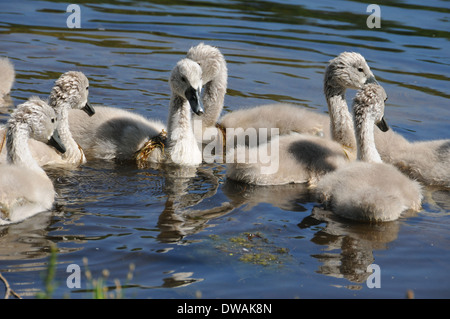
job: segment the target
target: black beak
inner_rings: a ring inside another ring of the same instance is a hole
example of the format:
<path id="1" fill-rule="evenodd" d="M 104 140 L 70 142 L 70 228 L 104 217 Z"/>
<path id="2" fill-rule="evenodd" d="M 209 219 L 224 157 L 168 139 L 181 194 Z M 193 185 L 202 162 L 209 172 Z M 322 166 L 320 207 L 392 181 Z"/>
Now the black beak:
<path id="1" fill-rule="evenodd" d="M 379 85 L 379 84 L 374 76 L 373 75 L 368 78 L 367 79 L 365 83 L 365 84 L 372 83 Z"/>
<path id="2" fill-rule="evenodd" d="M 53 147 L 57 150 L 62 153 L 66 153 L 66 149 L 61 140 L 59 134 L 57 130 L 55 130 L 52 136 L 48 142 L 46 143 L 49 145 Z"/>
<path id="3" fill-rule="evenodd" d="M 89 103 L 88 101 L 85 106 L 81 109 L 84 111 L 90 116 L 94 115 L 95 114 L 95 110 Z"/>
<path id="4" fill-rule="evenodd" d="M 389 127 L 387 123 L 384 118 L 383 116 L 382 119 L 377 123 L 376 124 L 381 131 L 383 132 L 387 132 L 389 129 Z"/>
<path id="5" fill-rule="evenodd" d="M 202 100 L 198 91 L 191 87 L 185 91 L 185 95 L 190 105 L 193 112 L 198 115 L 202 115 L 204 112 L 202 101 Z"/>

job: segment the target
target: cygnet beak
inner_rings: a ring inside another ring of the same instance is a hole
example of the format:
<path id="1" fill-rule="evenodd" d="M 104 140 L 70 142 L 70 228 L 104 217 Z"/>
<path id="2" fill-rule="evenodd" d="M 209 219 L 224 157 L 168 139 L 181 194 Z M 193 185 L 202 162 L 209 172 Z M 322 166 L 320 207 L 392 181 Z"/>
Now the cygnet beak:
<path id="1" fill-rule="evenodd" d="M 201 97 L 200 96 L 199 91 L 194 89 L 192 86 L 185 91 L 186 100 L 187 99 L 190 105 L 193 112 L 198 115 L 202 115 L 204 112 L 204 110 Z"/>
<path id="2" fill-rule="evenodd" d="M 376 124 L 378 127 L 382 132 L 387 132 L 389 129 L 389 127 L 383 116 L 382 119 L 378 122 Z"/>
<path id="3" fill-rule="evenodd" d="M 373 75 L 372 75 L 368 77 L 365 83 L 365 84 L 372 83 L 379 85 L 379 84 L 376 79 Z"/>
<path id="4" fill-rule="evenodd" d="M 94 115 L 95 113 L 95 109 L 91 106 L 89 102 L 87 102 L 85 106 L 81 109 L 84 111 L 90 116 Z"/>
<path id="5" fill-rule="evenodd" d="M 66 148 L 62 142 L 60 138 L 59 133 L 57 130 L 54 130 L 53 134 L 47 143 L 49 145 L 53 147 L 61 153 L 63 153 L 63 155 L 66 151 Z"/>

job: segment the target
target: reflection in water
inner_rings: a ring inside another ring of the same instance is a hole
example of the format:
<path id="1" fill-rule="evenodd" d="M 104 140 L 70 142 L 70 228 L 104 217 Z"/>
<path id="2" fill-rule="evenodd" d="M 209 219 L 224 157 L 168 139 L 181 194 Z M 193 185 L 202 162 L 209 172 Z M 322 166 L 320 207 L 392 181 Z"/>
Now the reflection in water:
<path id="1" fill-rule="evenodd" d="M 38 259 L 48 256 L 51 240 L 47 239 L 47 228 L 51 222 L 52 212 L 44 212 L 17 224 L 12 224 L 6 227 L 0 227 L 0 261 L 11 260 Z"/>
<path id="2" fill-rule="evenodd" d="M 298 225 L 300 232 L 302 229 L 315 230 L 311 241 L 318 246 L 324 246 L 320 253 L 310 255 L 322 264 L 315 272 L 325 275 L 340 278 L 344 278 L 354 283 L 364 283 L 371 273 L 367 271 L 367 266 L 375 262 L 374 251 L 388 249 L 388 243 L 393 242 L 397 239 L 401 224 L 408 215 L 404 215 L 402 219 L 396 221 L 380 223 L 368 223 L 351 221 L 335 215 L 317 206 L 312 209 L 312 213 L 300 221 Z M 296 184 L 277 186 L 260 186 L 248 185 L 229 180 L 225 180 L 223 191 L 229 198 L 234 207 L 244 207 L 243 210 L 250 210 L 261 203 L 268 203 L 283 210 L 304 212 L 310 209 L 308 205 L 314 204 L 314 198 L 305 184 Z M 445 208 L 445 203 L 448 199 L 448 190 L 441 190 L 432 194 L 437 199 L 442 198 L 444 202 L 433 201 L 438 212 Z M 351 285 L 349 288 L 354 289 Z"/>
<path id="3" fill-rule="evenodd" d="M 373 251 L 389 249 L 387 244 L 396 240 L 402 224 L 406 219 L 418 215 L 415 213 L 405 214 L 398 220 L 390 222 L 376 223 L 365 223 L 350 221 L 339 217 L 330 212 L 316 206 L 312 211 L 311 215 L 303 219 L 297 226 L 301 229 L 309 228 L 321 224 L 326 225 L 316 233 L 312 239 L 315 244 L 326 247 L 324 253 L 311 255 L 324 264 L 318 270 L 319 273 L 335 277 L 343 277 L 352 282 L 359 283 L 365 282 L 367 278 L 371 273 L 367 272 L 367 267 L 375 261 Z M 424 191 L 427 195 L 424 201 L 424 206 L 428 207 L 427 211 L 423 210 L 419 214 L 423 215 L 430 214 L 435 217 L 448 215 L 449 191 L 441 189 L 432 191 L 426 187 Z M 435 210 L 432 214 L 430 211 L 430 206 Z"/>
<path id="4" fill-rule="evenodd" d="M 192 172 L 183 168 L 182 170 L 178 169 L 171 170 L 167 172 L 165 182 L 165 191 L 167 195 L 167 200 L 163 211 L 158 218 L 158 226 L 160 230 L 158 238 L 161 242 L 172 243 L 181 243 L 185 236 L 197 233 L 206 227 L 209 220 L 215 218 L 222 216 L 232 210 L 234 207 L 227 203 L 218 204 L 213 202 L 213 207 L 201 207 L 202 202 L 216 194 L 219 186 L 219 177 L 213 173 L 211 169 L 200 168 L 195 169 L 197 174 L 193 176 Z M 190 175 L 187 177 L 183 176 Z"/>
<path id="5" fill-rule="evenodd" d="M 168 165 L 158 165 L 157 169 L 150 168 L 142 170 L 137 168 L 134 164 L 128 165 L 105 161 L 97 161 L 73 171 L 54 169 L 49 170 L 51 175 L 57 179 L 57 190 L 60 195 L 59 205 L 61 210 L 68 206 L 71 211 L 75 209 L 79 212 L 86 211 L 87 207 L 94 205 L 105 209 L 105 216 L 113 213 L 108 207 L 116 205 L 117 212 L 113 214 L 118 217 L 125 217 L 129 216 L 125 211 L 132 209 L 139 210 L 140 206 L 145 206 L 159 202 L 164 201 L 164 208 L 158 218 L 157 225 L 159 232 L 157 239 L 164 243 L 182 243 L 185 236 L 194 234 L 206 228 L 208 220 L 224 215 L 234 208 L 226 203 L 220 203 L 214 200 L 206 201 L 216 195 L 219 185 L 219 177 L 223 168 L 214 166 L 190 167 L 179 167 Z M 72 234 L 71 238 L 76 239 Z"/>
<path id="6" fill-rule="evenodd" d="M 246 210 L 250 210 L 261 203 L 268 203 L 283 210 L 303 212 L 309 210 L 302 205 L 313 201 L 313 197 L 308 190 L 306 184 L 290 184 L 278 186 L 264 186 L 250 185 L 227 179 L 224 184 L 223 189 L 224 194 L 230 199 L 233 206 L 237 207 L 244 206 Z"/>
<path id="7" fill-rule="evenodd" d="M 13 289 L 20 298 L 33 297 L 39 292 L 43 292 L 40 288 L 43 277 L 37 276 L 30 278 L 30 276 L 21 276 L 22 272 L 29 273 L 39 273 L 44 274 L 48 267 L 47 260 L 51 253 L 51 249 L 54 245 L 54 240 L 48 236 L 49 230 L 51 227 L 53 215 L 60 213 L 56 211 L 54 212 L 43 212 L 21 222 L 0 227 L 0 272 L 7 280 L 16 273 L 18 273 L 20 280 L 16 280 Z M 63 248 L 58 250 L 59 253 L 69 253 L 78 251 L 82 248 Z M 0 297 L 4 292 L 0 289 Z"/>
<path id="8" fill-rule="evenodd" d="M 185 286 L 198 282 L 203 281 L 203 279 L 190 278 L 194 274 L 191 272 L 185 272 L 181 273 L 174 273 L 169 277 L 163 279 L 164 283 L 160 287 L 167 288 L 172 288 Z"/>
<path id="9" fill-rule="evenodd" d="M 44 259 L 48 257 L 50 244 L 54 241 L 79 243 L 76 248 L 59 247 L 59 254 L 83 250 L 90 240 L 94 239 L 93 235 L 77 234 L 64 234 L 64 228 L 70 228 L 76 224 L 82 226 L 84 214 L 93 214 L 92 204 L 109 207 L 119 198 L 131 196 L 137 205 L 139 201 L 145 202 L 157 197 L 164 202 L 164 208 L 157 218 L 157 240 L 162 243 L 171 244 L 188 244 L 194 242 L 186 238 L 212 226 L 211 221 L 221 217 L 238 208 L 247 211 L 254 209 L 261 203 L 267 203 L 286 211 L 308 212 L 314 203 L 312 196 L 305 185 L 299 184 L 276 186 L 259 186 L 247 185 L 228 180 L 222 182 L 223 166 L 205 166 L 192 170 L 163 169 L 156 171 L 151 169 L 143 170 L 125 166 L 118 167 L 113 163 L 101 162 L 70 171 L 54 169 L 49 171 L 51 176 L 56 176 L 56 188 L 60 196 L 58 202 L 59 211 L 49 212 L 37 215 L 21 223 L 2 228 L 0 236 L 0 260 Z M 367 266 L 375 262 L 374 251 L 389 249 L 387 244 L 397 239 L 402 220 L 393 222 L 370 224 L 354 222 L 342 219 L 318 207 L 314 207 L 311 214 L 298 223 L 300 234 L 304 229 L 315 230 L 311 242 L 323 248 L 310 256 L 321 263 L 316 272 L 328 276 L 345 279 L 356 284 L 364 283 L 368 277 Z M 170 288 L 186 286 L 205 280 L 205 278 L 193 278 L 195 271 L 182 271 L 162 275 L 162 284 L 157 286 L 129 285 L 141 289 Z M 448 210 L 448 190 L 433 190 L 430 203 L 439 209 L 438 214 L 443 210 Z M 18 267 L 17 271 L 44 271 L 47 263 L 45 261 Z M 56 217 L 61 215 L 65 225 L 58 224 L 57 229 L 62 235 L 55 234 L 54 222 Z M 23 296 L 32 296 L 37 292 L 31 288 L 24 288 L 18 292 Z M 114 214 L 120 218 L 126 218 L 125 207 L 129 206 L 129 202 Z M 238 254 L 224 246 L 223 252 L 232 252 Z M 113 213 L 106 209 L 103 217 Z M 225 195 L 227 200 L 220 197 L 220 190 Z M 124 179 L 133 183 L 124 183 Z M 273 246 L 279 250 L 280 246 Z M 281 248 L 288 251 L 286 247 Z"/>
<path id="10" fill-rule="evenodd" d="M 318 207 L 314 207 L 311 215 L 303 219 L 297 226 L 301 229 L 309 228 L 321 224 L 325 224 L 324 227 L 315 233 L 311 241 L 318 245 L 326 247 L 323 253 L 311 255 L 322 263 L 317 272 L 326 275 L 340 278 L 343 277 L 352 282 L 361 283 L 365 281 L 370 274 L 367 271 L 367 266 L 374 262 L 373 250 L 378 250 L 387 249 L 387 244 L 393 241 L 397 238 L 400 226 L 400 221 L 377 223 L 373 224 L 349 221 L 344 219 Z"/>
<path id="11" fill-rule="evenodd" d="M 367 266 L 373 263 L 374 259 L 373 254 L 374 250 L 386 249 L 386 244 L 396 239 L 399 229 L 399 221 L 386 223 L 372 224 L 348 221 L 318 207 L 314 207 L 311 215 L 304 218 L 297 226 L 301 229 L 315 229 L 317 225 L 325 225 L 315 232 L 311 241 L 320 246 L 325 246 L 324 252 L 310 256 L 323 263 L 316 272 L 326 275 L 340 278 L 344 277 L 351 282 L 360 283 L 364 282 L 370 274 L 367 270 Z M 226 180 L 224 191 L 231 199 L 236 206 L 248 205 L 250 209 L 260 203 L 269 203 L 284 210 L 309 211 L 304 205 L 313 203 L 313 197 L 305 184 L 297 184 L 277 186 L 254 186 L 241 184 Z"/>
<path id="12" fill-rule="evenodd" d="M 423 191 L 424 195 L 423 206 L 424 210 L 421 213 L 421 215 L 427 215 L 435 217 L 442 216 L 450 216 L 450 189 L 446 189 L 437 187 L 424 187 Z"/>

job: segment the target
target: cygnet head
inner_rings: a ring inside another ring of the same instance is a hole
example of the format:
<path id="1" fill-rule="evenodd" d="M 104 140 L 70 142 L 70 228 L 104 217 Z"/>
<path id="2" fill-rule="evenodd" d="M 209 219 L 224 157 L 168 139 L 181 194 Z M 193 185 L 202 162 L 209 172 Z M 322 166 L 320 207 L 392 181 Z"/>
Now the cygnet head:
<path id="1" fill-rule="evenodd" d="M 326 86 L 354 89 L 359 89 L 368 83 L 377 83 L 377 82 L 365 59 L 361 54 L 354 52 L 344 52 L 330 61 L 325 73 L 325 80 Z"/>
<path id="2" fill-rule="evenodd" d="M 223 74 L 227 74 L 227 68 L 224 56 L 222 54 L 218 48 L 202 43 L 201 43 L 194 47 L 191 47 L 187 53 L 187 58 L 188 58 L 196 62 L 201 66 L 203 74 L 202 75 L 204 85 L 209 82 L 215 78 Z"/>
<path id="3" fill-rule="evenodd" d="M 61 141 L 57 129 L 57 116 L 53 108 L 43 101 L 38 97 L 30 97 L 27 101 L 17 106 L 8 122 L 8 126 L 12 128 L 12 127 L 25 124 L 25 126 L 29 131 L 29 137 L 36 140 L 50 145 L 56 148 L 59 152 L 63 153 L 66 151 L 65 147 Z"/>
<path id="4" fill-rule="evenodd" d="M 55 84 L 50 94 L 50 105 L 54 107 L 61 107 L 64 103 L 68 103 L 72 109 L 82 109 L 91 117 L 95 112 L 94 108 L 88 103 L 89 86 L 89 82 L 86 76 L 82 72 L 74 71 L 68 71 L 60 76 L 55 82 Z"/>
<path id="5" fill-rule="evenodd" d="M 202 80 L 202 70 L 198 63 L 186 58 L 179 61 L 173 70 L 170 76 L 169 83 L 174 94 L 187 100 L 189 103 L 192 110 L 195 114 L 200 115 L 204 113 L 201 96 Z"/>
<path id="6" fill-rule="evenodd" d="M 364 85 L 364 87 L 358 91 L 353 101 L 353 110 L 355 118 L 355 125 L 360 126 L 365 119 L 375 124 L 385 133 L 389 128 L 384 118 L 384 112 L 385 102 L 387 99 L 387 95 L 383 87 L 378 84 L 372 83 Z"/>

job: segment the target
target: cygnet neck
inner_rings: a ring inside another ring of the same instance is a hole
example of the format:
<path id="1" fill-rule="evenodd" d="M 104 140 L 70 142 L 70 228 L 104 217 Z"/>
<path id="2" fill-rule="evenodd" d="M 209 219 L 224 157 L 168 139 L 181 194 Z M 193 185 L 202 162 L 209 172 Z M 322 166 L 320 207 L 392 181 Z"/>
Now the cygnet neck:
<path id="1" fill-rule="evenodd" d="M 7 139 L 7 159 L 8 163 L 24 167 L 35 170 L 35 171 L 45 173 L 32 156 L 31 152 L 28 145 L 28 140 L 30 137 L 29 126 L 25 123 L 17 123 L 12 124 L 12 123 L 8 126 Z"/>
<path id="2" fill-rule="evenodd" d="M 202 159 L 202 155 L 197 143 L 194 133 L 191 120 L 191 108 L 189 102 L 182 97 L 174 94 L 172 94 L 170 105 L 170 109 L 168 122 L 167 143 L 167 157 L 168 163 L 172 163 L 180 165 L 197 165 L 201 163 Z"/>
<path id="3" fill-rule="evenodd" d="M 205 113 L 201 116 L 193 114 L 193 120 L 201 119 L 204 127 L 214 127 L 218 120 L 222 111 L 224 103 L 227 87 L 227 70 L 226 65 L 222 65 L 218 74 L 210 81 L 204 85 L 203 89 L 204 91 L 202 99 L 205 110 Z"/>
<path id="4" fill-rule="evenodd" d="M 176 141 L 193 135 L 191 119 L 190 106 L 187 100 L 180 96 L 176 94 L 172 94 L 170 101 L 170 107 L 167 128 L 168 126 L 168 141 Z"/>
<path id="5" fill-rule="evenodd" d="M 374 137 L 374 121 L 370 115 L 363 108 L 358 105 L 354 105 L 354 125 L 356 138 L 357 148 L 357 159 L 361 161 L 373 163 L 382 163 L 381 158 L 376 148 Z"/>
<path id="6" fill-rule="evenodd" d="M 339 86 L 332 86 L 326 80 L 325 85 L 325 93 L 329 112 L 332 137 L 333 139 L 342 145 L 352 148 L 356 148 L 356 143 L 353 124 L 352 117 L 348 109 L 348 106 L 345 98 L 346 88 Z"/>

